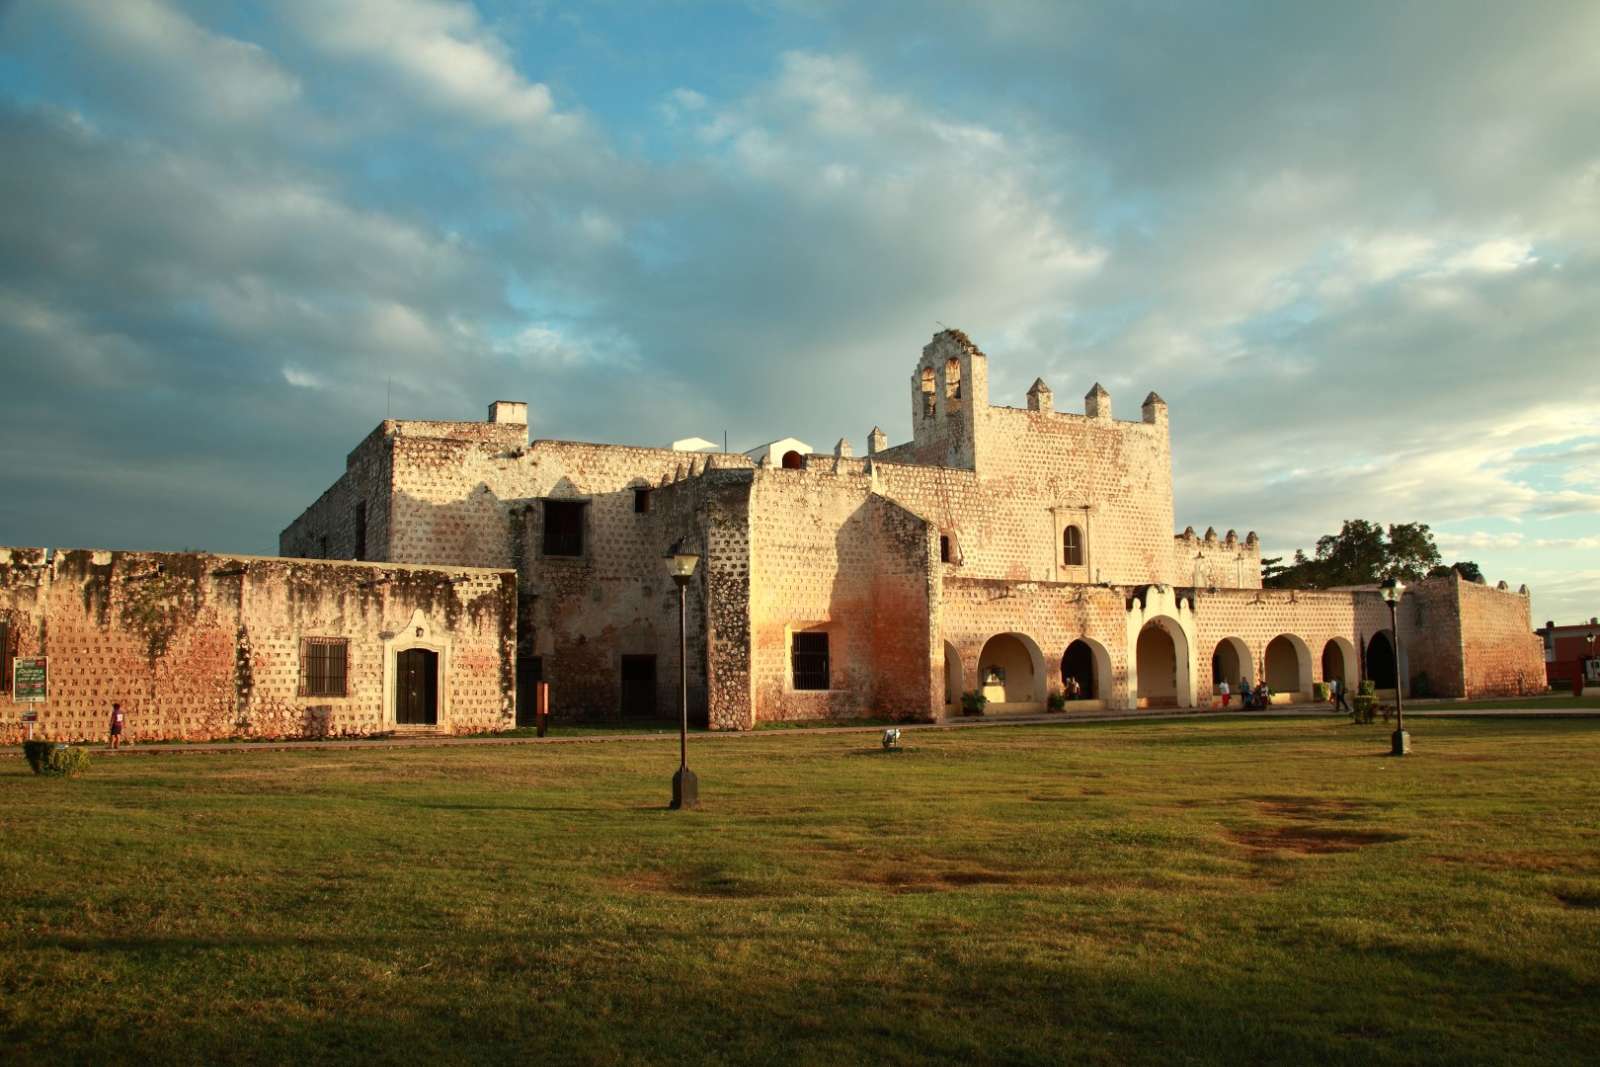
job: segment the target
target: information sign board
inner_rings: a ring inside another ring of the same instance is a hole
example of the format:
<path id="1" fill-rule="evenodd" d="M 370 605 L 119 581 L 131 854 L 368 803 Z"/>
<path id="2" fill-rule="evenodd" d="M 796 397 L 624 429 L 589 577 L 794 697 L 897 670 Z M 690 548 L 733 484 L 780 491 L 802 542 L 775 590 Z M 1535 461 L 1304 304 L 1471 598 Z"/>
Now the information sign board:
<path id="1" fill-rule="evenodd" d="M 46 701 L 47 696 L 47 661 L 46 657 L 28 658 L 19 658 L 13 660 L 13 702 L 18 703 L 34 703 Z"/>

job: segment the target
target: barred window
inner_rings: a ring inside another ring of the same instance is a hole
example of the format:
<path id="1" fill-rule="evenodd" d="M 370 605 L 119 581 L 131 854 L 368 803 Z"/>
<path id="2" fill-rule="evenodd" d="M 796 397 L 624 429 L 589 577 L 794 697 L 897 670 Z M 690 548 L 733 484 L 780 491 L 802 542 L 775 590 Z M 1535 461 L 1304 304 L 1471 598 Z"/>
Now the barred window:
<path id="1" fill-rule="evenodd" d="M 792 660 L 793 688 L 797 690 L 826 690 L 830 688 L 829 658 L 829 641 L 827 632 L 797 632 L 792 635 Z"/>
<path id="2" fill-rule="evenodd" d="M 345 697 L 347 692 L 348 640 L 340 638 L 304 638 L 301 645 L 299 696 Z"/>
<path id="3" fill-rule="evenodd" d="M 544 500 L 543 552 L 544 556 L 557 556 L 580 557 L 584 554 L 584 501 Z"/>

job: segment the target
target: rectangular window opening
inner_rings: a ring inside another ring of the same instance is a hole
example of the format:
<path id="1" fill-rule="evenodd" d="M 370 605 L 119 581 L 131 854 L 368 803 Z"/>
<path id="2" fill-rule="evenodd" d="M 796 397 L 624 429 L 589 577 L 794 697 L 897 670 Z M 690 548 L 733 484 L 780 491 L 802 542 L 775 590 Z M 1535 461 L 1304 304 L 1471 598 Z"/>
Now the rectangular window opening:
<path id="1" fill-rule="evenodd" d="M 940 561 L 948 563 L 951 557 L 950 552 L 950 540 L 948 536 L 942 535 L 939 539 Z"/>
<path id="2" fill-rule="evenodd" d="M 576 501 L 544 500 L 544 511 L 543 554 L 547 556 L 570 557 L 581 557 L 584 553 L 584 502 Z"/>
<path id="3" fill-rule="evenodd" d="M 347 697 L 348 651 L 348 640 L 341 638 L 313 638 L 302 639 L 299 696 Z"/>
<path id="4" fill-rule="evenodd" d="M 11 692 L 11 681 L 13 654 L 10 642 L 11 632 L 9 622 L 0 622 L 0 692 Z"/>
<path id="5" fill-rule="evenodd" d="M 794 690 L 826 690 L 830 688 L 829 654 L 829 635 L 825 632 L 794 632 L 791 646 L 793 685 Z"/>
<path id="6" fill-rule="evenodd" d="M 636 488 L 634 491 L 634 512 L 639 514 L 648 513 L 650 509 L 650 490 L 646 488 Z"/>
<path id="7" fill-rule="evenodd" d="M 367 505 L 365 501 L 357 502 L 355 513 L 355 548 L 353 558 L 358 561 L 363 561 L 367 559 Z"/>

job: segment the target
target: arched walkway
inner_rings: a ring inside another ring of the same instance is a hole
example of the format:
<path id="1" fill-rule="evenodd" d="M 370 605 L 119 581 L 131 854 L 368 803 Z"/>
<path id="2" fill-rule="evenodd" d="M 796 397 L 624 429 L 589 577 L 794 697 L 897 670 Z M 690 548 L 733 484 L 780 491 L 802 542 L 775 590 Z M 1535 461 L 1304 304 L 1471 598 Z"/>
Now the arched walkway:
<path id="1" fill-rule="evenodd" d="M 1212 655 L 1212 684 L 1213 690 L 1225 680 L 1234 694 L 1239 692 L 1241 680 L 1253 681 L 1252 663 L 1248 648 L 1242 640 L 1236 637 L 1227 637 L 1219 641 Z"/>
<path id="2" fill-rule="evenodd" d="M 964 691 L 963 671 L 959 653 L 955 645 L 948 641 L 944 642 L 945 702 L 946 706 L 958 703 Z"/>
<path id="3" fill-rule="evenodd" d="M 1308 697 L 1311 686 L 1311 670 L 1309 650 L 1301 639 L 1291 634 L 1281 634 L 1268 644 L 1264 654 L 1263 674 L 1267 684 L 1274 694 L 1296 694 Z"/>
<path id="4" fill-rule="evenodd" d="M 1079 638 L 1068 645 L 1061 659 L 1060 666 L 1061 679 L 1064 691 L 1069 691 L 1068 679 L 1076 679 L 1081 692 L 1074 699 L 1085 700 L 1106 700 L 1111 679 L 1110 653 L 1100 643 L 1087 638 Z"/>
<path id="5" fill-rule="evenodd" d="M 1342 683 L 1347 692 L 1353 692 L 1356 686 L 1354 645 L 1346 639 L 1336 637 L 1328 641 L 1324 647 L 1321 660 L 1321 680 L 1326 683 L 1337 679 Z"/>
<path id="6" fill-rule="evenodd" d="M 1366 656 L 1366 677 L 1374 682 L 1376 689 L 1391 689 L 1395 687 L 1397 674 L 1394 650 L 1388 633 L 1384 631 L 1374 633 L 1368 644 Z"/>
<path id="7" fill-rule="evenodd" d="M 1036 643 L 1023 634 L 1008 633 L 992 636 L 984 645 L 979 658 L 978 681 L 991 705 L 1044 705 L 1045 695 L 1044 661 Z"/>
<path id="8" fill-rule="evenodd" d="M 1158 617 L 1145 624 L 1139 634 L 1135 647 L 1136 669 L 1136 706 L 1146 708 L 1188 706 L 1190 686 L 1188 642 L 1180 626 L 1173 620 Z"/>

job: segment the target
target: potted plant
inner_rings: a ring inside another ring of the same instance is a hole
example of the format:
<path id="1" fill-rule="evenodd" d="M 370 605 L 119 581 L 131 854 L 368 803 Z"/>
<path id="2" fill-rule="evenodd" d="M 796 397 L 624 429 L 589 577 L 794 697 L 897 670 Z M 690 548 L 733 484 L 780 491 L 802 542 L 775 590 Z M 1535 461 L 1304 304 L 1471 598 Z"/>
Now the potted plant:
<path id="1" fill-rule="evenodd" d="M 1047 706 L 1049 711 L 1054 712 L 1059 712 L 1064 710 L 1067 702 L 1067 697 L 1065 692 L 1061 690 L 1052 690 L 1049 694 L 1047 700 Z"/>
<path id="2" fill-rule="evenodd" d="M 988 701 L 987 697 L 979 690 L 963 692 L 961 699 L 963 715 L 968 716 L 981 716 Z"/>
<path id="3" fill-rule="evenodd" d="M 1313 687 L 1314 699 L 1318 702 L 1326 702 L 1330 700 L 1331 695 L 1328 683 L 1324 682 L 1316 682 Z"/>

